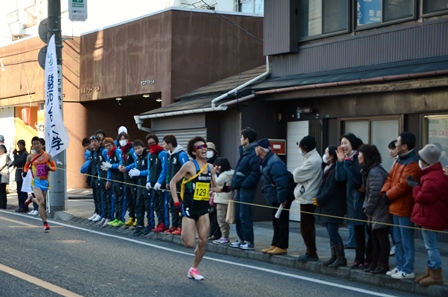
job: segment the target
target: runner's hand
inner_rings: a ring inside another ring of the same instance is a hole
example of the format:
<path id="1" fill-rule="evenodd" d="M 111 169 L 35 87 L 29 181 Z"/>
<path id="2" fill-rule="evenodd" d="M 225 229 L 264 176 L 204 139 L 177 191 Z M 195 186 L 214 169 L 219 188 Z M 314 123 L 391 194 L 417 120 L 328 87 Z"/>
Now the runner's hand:
<path id="1" fill-rule="evenodd" d="M 181 214 L 182 211 L 181 204 L 178 200 L 178 202 L 174 202 L 173 204 L 175 211 L 175 213 L 180 214 Z"/>
<path id="2" fill-rule="evenodd" d="M 155 191 L 156 190 L 159 190 L 161 188 L 161 184 L 157 182 L 154 186 Z"/>

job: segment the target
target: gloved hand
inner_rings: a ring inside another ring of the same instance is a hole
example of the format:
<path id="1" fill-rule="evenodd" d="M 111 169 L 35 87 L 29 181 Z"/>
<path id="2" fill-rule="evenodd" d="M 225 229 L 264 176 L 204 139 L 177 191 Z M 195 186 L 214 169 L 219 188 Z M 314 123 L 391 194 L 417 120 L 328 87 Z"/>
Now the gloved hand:
<path id="1" fill-rule="evenodd" d="M 174 202 L 173 204 L 175 211 L 175 213 L 180 214 L 181 214 L 182 211 L 181 204 L 178 200 L 178 202 Z"/>
<path id="2" fill-rule="evenodd" d="M 133 168 L 129 171 L 128 175 L 132 178 L 133 177 L 140 176 L 140 171 L 137 169 Z"/>
<path id="3" fill-rule="evenodd" d="M 150 182 L 149 181 L 146 185 L 146 189 L 149 191 L 152 187 Z"/>
<path id="4" fill-rule="evenodd" d="M 27 172 L 23 171 L 22 172 L 22 178 L 25 179 L 27 174 Z"/>
<path id="5" fill-rule="evenodd" d="M 157 182 L 154 186 L 155 191 L 156 190 L 159 190 L 161 188 L 161 184 Z"/>
<path id="6" fill-rule="evenodd" d="M 225 182 L 222 188 L 221 192 L 226 192 L 224 193 L 230 192 L 232 191 L 231 186 L 227 186 Z"/>
<path id="7" fill-rule="evenodd" d="M 104 171 L 106 171 L 112 167 L 112 164 L 108 162 L 102 162 L 102 165 L 99 167 Z"/>
<path id="8" fill-rule="evenodd" d="M 312 198 L 313 205 L 316 206 L 320 206 L 318 202 L 317 203 L 317 198 Z"/>
<path id="9" fill-rule="evenodd" d="M 414 187 L 418 185 L 419 185 L 419 183 L 415 178 L 410 175 L 406 177 L 406 180 L 409 186 Z"/>

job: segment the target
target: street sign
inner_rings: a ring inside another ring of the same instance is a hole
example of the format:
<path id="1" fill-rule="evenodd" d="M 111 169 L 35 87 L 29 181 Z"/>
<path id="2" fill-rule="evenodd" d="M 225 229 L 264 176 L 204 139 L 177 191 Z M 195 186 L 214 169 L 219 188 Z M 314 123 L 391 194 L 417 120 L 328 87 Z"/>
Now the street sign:
<path id="1" fill-rule="evenodd" d="M 41 68 L 45 70 L 45 62 L 47 50 L 47 45 L 45 45 L 45 46 L 41 48 L 38 54 L 38 62 L 41 67 Z"/>
<path id="2" fill-rule="evenodd" d="M 44 43 L 46 43 L 48 42 L 47 38 L 48 28 L 48 18 L 47 18 L 43 20 L 39 23 L 38 30 L 38 32 L 39 36 Z"/>
<path id="3" fill-rule="evenodd" d="M 69 18 L 72 21 L 77 21 L 84 22 L 87 18 L 87 0 L 68 0 Z"/>

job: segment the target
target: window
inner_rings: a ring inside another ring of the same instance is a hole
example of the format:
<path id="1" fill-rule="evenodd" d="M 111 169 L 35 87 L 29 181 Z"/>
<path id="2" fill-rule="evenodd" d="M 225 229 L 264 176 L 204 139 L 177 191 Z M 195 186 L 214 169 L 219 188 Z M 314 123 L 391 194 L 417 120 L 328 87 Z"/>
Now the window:
<path id="1" fill-rule="evenodd" d="M 299 23 L 300 29 L 299 30 L 301 39 L 308 37 L 319 36 L 339 32 L 347 32 L 349 28 L 349 19 L 348 15 L 349 7 L 349 0 L 300 0 L 299 12 L 300 24 Z"/>
<path id="2" fill-rule="evenodd" d="M 392 166 L 394 160 L 390 156 L 388 148 L 388 144 L 393 140 L 397 139 L 399 134 L 400 120 L 397 116 L 392 118 L 353 120 L 348 120 L 343 122 L 343 134 L 352 133 L 361 139 L 364 143 L 373 144 L 377 147 L 382 157 L 382 165 L 388 172 Z"/>
<path id="3" fill-rule="evenodd" d="M 439 161 L 441 161 L 443 167 L 448 166 L 448 160 L 447 156 L 448 146 L 448 115 L 433 115 L 431 116 L 426 116 L 425 119 L 425 137 L 425 143 L 431 143 L 437 145 L 441 151 L 441 157 Z"/>
<path id="4" fill-rule="evenodd" d="M 377 24 L 399 20 L 414 18 L 415 14 L 415 9 L 416 5 L 415 0 L 356 0 L 357 9 L 357 26 L 359 27 L 364 25 L 373 24 Z"/>
<path id="5" fill-rule="evenodd" d="M 423 14 L 426 14 L 439 12 L 444 11 L 448 11 L 448 0 L 423 0 Z"/>
<path id="6" fill-rule="evenodd" d="M 264 13 L 264 0 L 235 0 L 236 11 L 245 13 L 262 14 Z"/>

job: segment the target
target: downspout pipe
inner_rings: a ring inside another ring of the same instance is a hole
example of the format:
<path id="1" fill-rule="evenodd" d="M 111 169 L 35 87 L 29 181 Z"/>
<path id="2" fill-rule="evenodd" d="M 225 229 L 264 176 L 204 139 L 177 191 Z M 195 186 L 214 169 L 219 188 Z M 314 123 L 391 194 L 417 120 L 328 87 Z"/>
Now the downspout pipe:
<path id="1" fill-rule="evenodd" d="M 227 110 L 227 106 L 225 105 L 220 105 L 220 106 L 213 108 L 200 108 L 196 109 L 182 110 L 170 112 L 165 112 L 146 115 L 138 116 L 134 116 L 135 121 L 140 130 L 141 130 L 139 124 L 141 125 L 143 124 L 143 120 L 157 118 L 167 117 L 181 115 L 186 115 L 190 114 L 203 113 L 219 111 L 223 111 Z M 148 129 L 150 128 L 146 128 L 144 129 Z M 142 131 L 146 131 L 148 130 L 144 130 Z"/>
<path id="2" fill-rule="evenodd" d="M 134 119 L 137 126 L 139 130 L 147 132 L 151 132 L 151 129 L 146 127 L 143 127 L 143 125 L 144 121 L 140 118 L 141 117 L 137 115 L 133 117 L 135 118 Z"/>
<path id="3" fill-rule="evenodd" d="M 270 72 L 270 69 L 269 56 L 266 56 L 266 72 L 254 78 L 239 86 L 216 98 L 211 101 L 211 108 L 215 108 L 217 102 L 242 89 L 250 85 L 259 80 L 268 76 Z"/>

